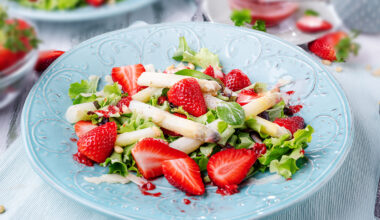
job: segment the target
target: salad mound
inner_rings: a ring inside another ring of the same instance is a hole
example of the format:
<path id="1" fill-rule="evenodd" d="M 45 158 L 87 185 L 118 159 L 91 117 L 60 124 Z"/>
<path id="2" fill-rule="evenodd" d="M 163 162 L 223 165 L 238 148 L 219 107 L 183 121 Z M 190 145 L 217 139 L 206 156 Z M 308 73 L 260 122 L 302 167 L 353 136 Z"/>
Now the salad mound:
<path id="1" fill-rule="evenodd" d="M 82 7 L 88 5 L 95 7 L 99 7 L 106 4 L 113 4 L 123 0 L 11 0 L 18 3 L 23 6 L 27 7 L 32 8 L 49 11 L 62 10 L 70 10 Z"/>
<path id="2" fill-rule="evenodd" d="M 67 109 L 66 117 L 69 122 L 74 124 L 75 131 L 78 137 L 78 153 L 73 156 L 75 160 L 90 166 L 96 163 L 109 169 L 109 173 L 100 177 L 87 177 L 86 181 L 95 182 L 126 183 L 131 181 L 139 185 L 146 195 L 152 183 L 146 181 L 164 175 L 170 184 L 190 195 L 202 195 L 205 191 L 205 182 L 218 186 L 217 193 L 228 195 L 238 192 L 239 184 L 259 172 L 267 172 L 276 173 L 289 180 L 307 161 L 304 150 L 312 138 L 313 128 L 305 123 L 302 117 L 293 115 L 301 111 L 302 105 L 290 106 L 289 100 L 294 91 L 281 92 L 281 88 L 286 84 L 282 81 L 272 88 L 262 82 L 252 82 L 242 70 L 234 69 L 225 75 L 217 55 L 205 48 L 195 51 L 188 46 L 185 38 L 181 37 L 173 59 L 182 63 L 168 67 L 163 71 L 156 70 L 152 64 L 145 65 L 139 64 L 113 68 L 111 75 L 104 78 L 108 85 L 98 92 L 99 77 L 92 76 L 87 80 L 70 84 L 69 95 L 74 104 Z"/>

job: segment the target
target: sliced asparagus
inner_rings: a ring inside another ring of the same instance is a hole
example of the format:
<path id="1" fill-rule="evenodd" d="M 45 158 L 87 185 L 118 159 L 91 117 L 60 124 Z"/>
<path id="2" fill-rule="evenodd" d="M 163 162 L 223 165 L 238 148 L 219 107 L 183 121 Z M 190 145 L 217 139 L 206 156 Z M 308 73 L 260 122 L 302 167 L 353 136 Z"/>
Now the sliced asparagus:
<path id="1" fill-rule="evenodd" d="M 191 77 L 179 75 L 150 72 L 144 72 L 138 79 L 137 83 L 141 86 L 159 87 L 162 88 L 171 88 L 174 84 L 183 79 L 187 78 L 191 78 Z M 216 81 L 212 81 L 201 79 L 197 79 L 202 91 L 206 93 L 216 93 L 219 89 L 220 91 L 221 87 Z"/>
<path id="2" fill-rule="evenodd" d="M 211 95 L 212 94 L 205 94 L 203 95 L 207 106 L 209 109 L 213 109 L 215 110 L 219 104 L 224 102 L 224 101 Z"/>
<path id="3" fill-rule="evenodd" d="M 92 102 L 88 102 L 90 103 L 83 103 L 75 105 L 70 106 L 67 110 L 65 115 L 68 122 L 73 123 L 75 123 L 81 120 L 85 120 L 89 119 L 88 111 L 93 111 L 97 110 L 95 106 Z"/>
<path id="4" fill-rule="evenodd" d="M 252 116 L 255 116 L 268 109 L 274 106 L 280 99 L 281 98 L 280 93 L 268 92 L 263 96 L 259 98 L 253 100 L 247 104 L 243 106 L 244 112 L 245 110 L 246 119 L 247 119 Z"/>
<path id="5" fill-rule="evenodd" d="M 285 128 L 278 125 L 277 124 L 257 116 L 255 116 L 251 117 L 257 121 L 255 122 L 262 126 L 262 128 L 261 132 L 262 132 L 273 137 L 280 137 L 286 134 L 290 134 L 290 132 Z"/>
<path id="6" fill-rule="evenodd" d="M 153 126 L 147 128 L 130 132 L 123 133 L 118 135 L 116 141 L 116 145 L 123 146 L 129 145 L 134 143 L 138 141 L 143 138 L 150 137 L 159 137 L 161 134 L 161 132 L 157 127 Z"/>
<path id="7" fill-rule="evenodd" d="M 145 102 L 149 101 L 150 97 L 156 95 L 160 95 L 162 91 L 162 88 L 149 87 L 140 91 L 132 96 L 132 99 L 135 100 L 143 102 Z"/>
<path id="8" fill-rule="evenodd" d="M 153 122 L 161 127 L 165 128 L 169 130 L 174 131 L 184 136 L 202 141 L 211 143 L 218 142 L 220 138 L 219 133 L 212 129 L 202 124 L 186 119 L 176 116 L 165 111 L 147 104 L 138 101 L 132 100 L 129 107 L 133 111 L 134 111 L 148 118 L 151 118 Z"/>
<path id="9" fill-rule="evenodd" d="M 204 142 L 202 141 L 186 137 L 181 137 L 171 143 L 170 142 L 170 147 L 174 148 L 188 154 L 198 149 Z"/>

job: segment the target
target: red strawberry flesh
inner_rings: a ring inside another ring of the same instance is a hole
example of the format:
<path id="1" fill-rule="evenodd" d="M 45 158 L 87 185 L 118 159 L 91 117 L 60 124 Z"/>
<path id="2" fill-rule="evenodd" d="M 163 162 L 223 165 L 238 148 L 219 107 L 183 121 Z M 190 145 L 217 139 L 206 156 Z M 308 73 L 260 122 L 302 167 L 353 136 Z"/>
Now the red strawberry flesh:
<path id="1" fill-rule="evenodd" d="M 76 135 L 80 138 L 81 137 L 91 130 L 97 127 L 98 126 L 91 123 L 93 122 L 87 121 L 78 121 L 74 126 L 75 131 Z"/>
<path id="2" fill-rule="evenodd" d="M 64 51 L 52 50 L 46 50 L 48 51 L 43 51 L 39 52 L 39 56 L 37 62 L 35 66 L 35 70 L 40 74 L 44 72 L 54 61 L 64 53 Z"/>
<path id="3" fill-rule="evenodd" d="M 331 29 L 332 27 L 331 23 L 328 22 L 319 17 L 315 16 L 303 16 L 298 20 L 296 24 L 297 28 L 304 32 L 311 33 L 319 32 L 321 31 L 325 31 Z"/>
<path id="4" fill-rule="evenodd" d="M 189 195 L 200 195 L 204 194 L 205 190 L 200 171 L 199 167 L 195 161 L 189 157 L 177 159 L 171 160 L 167 160 L 162 163 L 162 169 L 165 177 L 171 185 L 178 188 L 184 192 Z"/>
<path id="5" fill-rule="evenodd" d="M 210 178 L 214 184 L 221 188 L 226 189 L 228 188 L 233 189 L 244 180 L 249 170 L 256 161 L 257 157 L 256 153 L 252 150 L 246 149 L 235 149 L 231 148 L 219 152 L 213 155 L 209 160 L 207 167 L 207 171 Z"/>
<path id="6" fill-rule="evenodd" d="M 132 150 L 132 155 L 135 160 L 139 170 L 142 175 L 147 179 L 151 179 L 163 175 L 162 169 L 162 165 L 163 161 L 173 159 L 182 158 L 188 156 L 184 152 L 171 148 L 167 142 L 160 139 L 150 138 L 145 138 L 140 140 Z"/>
<path id="7" fill-rule="evenodd" d="M 224 82 L 226 87 L 227 87 L 233 91 L 237 91 L 242 89 L 252 84 L 251 83 L 251 82 L 247 75 L 242 72 L 241 70 L 237 69 L 232 69 L 226 76 Z"/>
<path id="8" fill-rule="evenodd" d="M 246 105 L 247 104 L 253 100 L 260 97 L 253 89 L 247 89 L 240 92 L 236 101 L 236 102 L 242 106 Z"/>
<path id="9" fill-rule="evenodd" d="M 302 117 L 298 116 L 292 116 L 294 117 L 284 118 L 279 118 L 274 121 L 274 123 L 278 124 L 280 126 L 284 127 L 289 130 L 293 135 L 297 130 L 302 129 L 305 127 L 304 119 Z"/>
<path id="10" fill-rule="evenodd" d="M 111 75 L 114 82 L 118 82 L 122 87 L 123 91 L 128 93 L 131 96 L 135 94 L 143 88 L 137 84 L 137 81 L 140 76 L 145 70 L 144 66 L 141 64 L 135 64 L 137 65 L 132 65 L 120 67 L 115 67 L 112 69 L 112 73 Z"/>

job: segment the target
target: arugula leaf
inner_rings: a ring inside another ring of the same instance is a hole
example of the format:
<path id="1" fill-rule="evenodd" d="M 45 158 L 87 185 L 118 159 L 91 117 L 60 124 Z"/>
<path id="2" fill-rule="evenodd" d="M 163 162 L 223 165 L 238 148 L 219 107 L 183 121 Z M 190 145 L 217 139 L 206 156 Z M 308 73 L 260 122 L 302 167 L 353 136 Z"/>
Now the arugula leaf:
<path id="1" fill-rule="evenodd" d="M 177 49 L 172 58 L 175 60 L 179 61 L 183 61 L 183 54 L 186 53 L 193 55 L 195 55 L 195 53 L 188 45 L 186 41 L 185 37 L 180 37 L 179 40 L 179 45 Z"/>
<path id="2" fill-rule="evenodd" d="M 238 103 L 234 102 L 223 102 L 225 103 L 220 103 L 217 107 L 216 111 L 219 118 L 231 125 L 241 125 L 244 123 L 245 117 L 245 113 L 243 109 Z"/>
<path id="3" fill-rule="evenodd" d="M 174 74 L 179 75 L 194 77 L 199 79 L 214 80 L 215 80 L 214 78 L 203 73 L 199 71 L 190 69 L 185 69 L 178 71 Z"/>
<path id="4" fill-rule="evenodd" d="M 248 9 L 244 9 L 240 10 L 233 10 L 231 14 L 230 18 L 234 23 L 235 26 L 242 26 L 246 24 L 247 23 L 251 23 L 252 19 L 251 15 L 251 11 Z"/>
<path id="5" fill-rule="evenodd" d="M 256 20 L 253 26 L 252 27 L 253 29 L 261 31 L 266 32 L 266 22 L 263 20 Z"/>
<path id="6" fill-rule="evenodd" d="M 305 9 L 304 15 L 311 16 L 319 16 L 319 13 L 311 9 L 307 9 L 306 11 Z"/>

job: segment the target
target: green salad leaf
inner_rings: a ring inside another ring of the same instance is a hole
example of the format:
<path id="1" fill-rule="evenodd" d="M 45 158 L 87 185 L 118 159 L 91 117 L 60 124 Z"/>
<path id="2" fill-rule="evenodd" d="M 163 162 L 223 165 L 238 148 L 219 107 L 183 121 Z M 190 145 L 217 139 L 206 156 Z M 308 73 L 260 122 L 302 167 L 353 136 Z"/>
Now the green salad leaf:
<path id="1" fill-rule="evenodd" d="M 183 61 L 183 54 L 186 53 L 191 55 L 195 55 L 195 53 L 188 45 L 186 41 L 185 37 L 180 37 L 179 40 L 179 45 L 176 51 L 173 56 L 173 59 L 179 61 Z"/>
<path id="2" fill-rule="evenodd" d="M 242 26 L 246 24 L 250 24 L 252 20 L 251 13 L 252 12 L 248 9 L 243 9 L 241 10 L 233 10 L 231 14 L 230 18 L 234 23 L 235 26 Z"/>
<path id="3" fill-rule="evenodd" d="M 182 70 L 181 70 L 175 73 L 176 75 L 180 75 L 194 77 L 199 79 L 214 80 L 215 80 L 214 78 L 203 73 L 199 71 L 190 69 L 184 69 Z"/>
<path id="4" fill-rule="evenodd" d="M 68 93 L 70 98 L 73 100 L 73 104 L 79 104 L 81 103 L 94 101 L 96 99 L 96 95 L 99 79 L 99 77 L 95 76 L 97 77 L 92 77 L 88 80 L 81 80 L 81 82 L 72 83 L 70 86 L 69 91 Z M 83 94 L 92 94 L 88 96 L 84 96 Z"/>
<path id="5" fill-rule="evenodd" d="M 216 110 L 218 117 L 219 118 L 231 125 L 241 125 L 244 123 L 245 117 L 245 113 L 243 109 L 238 103 L 234 102 L 223 102 L 218 105 Z"/>
<path id="6" fill-rule="evenodd" d="M 272 121 L 273 121 L 278 118 L 282 118 L 285 117 L 284 111 L 285 105 L 285 103 L 282 99 L 282 101 L 273 106 L 271 109 L 266 110 L 267 114 L 268 112 L 269 120 Z"/>
<path id="7" fill-rule="evenodd" d="M 128 170 L 127 166 L 122 160 L 123 155 L 115 152 L 113 152 L 111 156 L 106 159 L 105 162 L 101 163 L 100 166 L 107 167 L 105 166 L 109 166 L 109 173 L 112 174 L 118 174 L 122 176 L 126 176 L 128 174 Z"/>

